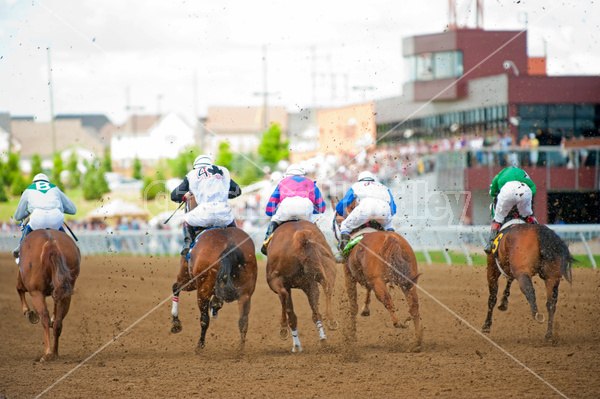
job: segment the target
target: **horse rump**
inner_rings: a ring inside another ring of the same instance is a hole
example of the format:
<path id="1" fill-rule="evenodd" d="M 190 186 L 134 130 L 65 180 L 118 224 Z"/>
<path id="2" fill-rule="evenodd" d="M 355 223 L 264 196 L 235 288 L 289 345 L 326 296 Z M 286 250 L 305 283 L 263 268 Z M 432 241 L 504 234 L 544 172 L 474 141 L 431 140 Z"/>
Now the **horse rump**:
<path id="1" fill-rule="evenodd" d="M 54 288 L 53 295 L 54 299 L 73 294 L 74 278 L 71 274 L 71 272 L 67 266 L 66 260 L 64 255 L 60 250 L 55 240 L 50 240 L 43 244 L 43 245 L 40 257 L 42 264 L 49 264 L 53 265 L 52 280 Z"/>
<path id="2" fill-rule="evenodd" d="M 239 293 L 233 282 L 238 279 L 240 271 L 246 265 L 245 255 L 239 246 L 231 244 L 220 254 L 221 266 L 219 269 L 215 285 L 215 295 L 219 298 L 228 303 L 239 299 Z"/>
<path id="3" fill-rule="evenodd" d="M 540 255 L 542 262 L 554 262 L 558 257 L 561 261 L 560 267 L 562 276 L 572 285 L 572 272 L 571 267 L 572 263 L 576 261 L 570 252 L 567 244 L 551 229 L 543 225 L 539 225 L 538 234 L 538 238 L 540 251 Z"/>
<path id="4" fill-rule="evenodd" d="M 403 250 L 402 245 L 398 238 L 392 234 L 387 234 L 381 250 L 381 258 L 390 265 L 392 270 L 392 281 L 400 287 L 407 290 L 411 288 L 414 283 L 415 285 L 420 274 L 413 275 L 413 271 L 411 269 L 411 259 L 410 254 Z"/>
<path id="5" fill-rule="evenodd" d="M 314 262 L 319 265 L 323 262 L 330 262 L 329 267 L 335 268 L 335 262 L 328 252 L 328 248 L 327 248 L 316 240 L 313 232 L 309 230 L 297 230 L 293 236 L 293 251 L 298 260 L 301 264 L 305 264 L 305 262 Z"/>

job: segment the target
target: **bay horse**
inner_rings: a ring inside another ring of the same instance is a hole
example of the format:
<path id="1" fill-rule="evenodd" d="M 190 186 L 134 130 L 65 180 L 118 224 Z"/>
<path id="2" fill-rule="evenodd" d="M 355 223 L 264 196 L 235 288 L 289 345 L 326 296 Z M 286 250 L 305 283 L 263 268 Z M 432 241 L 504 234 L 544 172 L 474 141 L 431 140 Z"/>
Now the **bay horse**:
<path id="1" fill-rule="evenodd" d="M 336 264 L 333 253 L 320 229 L 314 224 L 308 221 L 300 220 L 286 222 L 277 228 L 267 248 L 267 258 L 266 274 L 269 287 L 278 295 L 282 308 L 280 339 L 287 340 L 291 329 L 293 343 L 292 352 L 301 352 L 302 348 L 297 331 L 298 320 L 293 307 L 291 291 L 294 288 L 300 289 L 306 294 L 312 313 L 312 319 L 318 330 L 320 342 L 325 345 L 327 338 L 323 328 L 322 317 L 319 311 L 319 283 L 323 288 L 326 300 L 326 319 L 330 330 L 337 329 L 338 324 L 332 317 L 331 303 L 336 275 Z"/>
<path id="2" fill-rule="evenodd" d="M 537 274 L 545 281 L 547 301 L 548 321 L 546 339 L 552 338 L 553 321 L 558 297 L 558 288 L 562 275 L 570 284 L 572 280 L 571 266 L 574 261 L 567 245 L 553 230 L 543 225 L 522 223 L 514 225 L 501 231 L 494 244 L 492 253 L 487 256 L 487 276 L 489 293 L 487 317 L 481 331 L 488 334 L 491 328 L 493 311 L 497 301 L 498 281 L 501 273 L 507 277 L 507 283 L 498 309 L 502 311 L 507 310 L 511 284 L 516 279 L 530 306 L 533 318 L 540 323 L 544 323 L 544 315 L 538 312 L 534 287 L 531 278 Z"/>
<path id="3" fill-rule="evenodd" d="M 197 301 L 200 312 L 201 333 L 195 353 L 200 353 L 205 346 L 205 340 L 211 317 L 216 318 L 223 302 L 229 303 L 237 300 L 240 314 L 238 325 L 241 337 L 240 350 L 244 349 L 246 339 L 251 301 L 251 297 L 255 290 L 257 278 L 257 265 L 254 243 L 248 234 L 236 227 L 227 227 L 223 228 L 210 228 L 202 232 L 191 250 L 189 262 L 184 255 L 180 257 L 180 271 L 173 287 L 172 325 L 171 332 L 176 333 L 181 332 L 182 326 L 178 316 L 178 302 L 180 290 L 190 291 L 197 290 Z"/>
<path id="4" fill-rule="evenodd" d="M 39 229 L 31 232 L 22 240 L 19 264 L 19 269 L 16 287 L 21 300 L 23 313 L 32 324 L 39 322 L 41 316 L 45 334 L 45 351 L 39 362 L 53 359 L 58 356 L 59 337 L 62 331 L 63 321 L 69 310 L 75 282 L 79 274 L 81 257 L 79 249 L 73 240 L 65 233 L 59 230 Z M 54 307 L 52 319 L 50 317 L 46 302 L 46 296 L 52 296 Z M 26 291 L 30 294 L 34 310 L 30 310 L 25 297 Z M 53 348 L 50 347 L 50 328 L 53 328 Z"/>
<path id="5" fill-rule="evenodd" d="M 353 247 L 347 257 L 343 260 L 344 264 L 346 291 L 349 299 L 350 333 L 352 338 L 356 339 L 356 316 L 358 312 L 357 295 L 357 282 L 366 289 L 366 293 L 363 308 L 361 312 L 361 316 L 370 316 L 369 307 L 371 290 L 375 293 L 376 298 L 383 304 L 391 316 L 394 327 L 401 328 L 407 327 L 399 319 L 388 286 L 399 286 L 407 299 L 409 314 L 414 323 L 415 331 L 415 340 L 411 350 L 419 352 L 422 339 L 418 298 L 416 283 L 420 275 L 414 251 L 408 242 L 398 233 L 391 231 L 383 231 L 380 224 L 375 220 L 368 223 L 382 229 L 361 227 L 354 232 L 352 238 L 359 236 L 364 231 L 363 238 Z M 343 218 L 334 212 L 333 229 L 337 239 L 339 226 Z M 354 202 L 346 210 L 346 215 L 354 208 Z"/>

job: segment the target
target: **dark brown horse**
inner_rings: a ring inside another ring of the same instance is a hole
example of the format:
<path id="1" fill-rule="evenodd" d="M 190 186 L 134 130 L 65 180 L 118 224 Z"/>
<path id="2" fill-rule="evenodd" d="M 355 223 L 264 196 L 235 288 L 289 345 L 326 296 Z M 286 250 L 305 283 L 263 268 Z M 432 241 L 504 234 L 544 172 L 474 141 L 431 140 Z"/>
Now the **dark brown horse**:
<path id="1" fill-rule="evenodd" d="M 46 230 L 40 229 L 32 232 L 26 236 L 22 242 L 17 285 L 17 290 L 20 296 L 23 312 L 31 323 L 36 324 L 41 318 L 45 333 L 45 351 L 40 361 L 50 360 L 58 356 L 58 343 L 62 330 L 63 320 L 69 310 L 75 282 L 80 272 L 80 252 L 74 241 L 65 233 L 58 230 Z M 54 306 L 53 316 L 51 320 L 46 303 L 46 297 L 52 295 Z M 31 295 L 34 311 L 30 310 L 25 297 L 26 291 Z M 53 328 L 54 343 L 51 350 L 49 328 Z"/>
<path id="2" fill-rule="evenodd" d="M 257 278 L 257 264 L 254 244 L 251 238 L 242 230 L 236 227 L 210 229 L 202 233 L 190 252 L 189 266 L 180 271 L 174 291 L 172 314 L 172 332 L 181 332 L 181 323 L 178 317 L 178 299 L 180 290 L 196 290 L 200 315 L 201 333 L 196 350 L 198 354 L 205 345 L 205 339 L 211 316 L 215 318 L 223 302 L 228 303 L 237 300 L 240 314 L 238 325 L 241 336 L 240 350 L 244 348 L 248 326 L 248 320 L 251 302 L 251 297 L 255 290 Z M 186 265 L 189 264 L 182 255 L 180 262 Z"/>
<path id="3" fill-rule="evenodd" d="M 366 296 L 362 315 L 367 317 L 370 313 L 368 307 L 370 300 L 370 292 L 373 291 L 378 299 L 388 311 L 395 327 L 405 327 L 398 318 L 388 285 L 400 287 L 406 298 L 409 308 L 409 313 L 415 327 L 415 342 L 412 349 L 419 350 L 421 343 L 421 333 L 418 297 L 416 285 L 419 275 L 415 254 L 408 242 L 400 235 L 391 231 L 376 231 L 365 234 L 361 241 L 353 247 L 347 258 L 344 269 L 345 273 L 346 287 L 350 305 L 350 331 L 353 337 L 356 337 L 356 316 L 358 312 L 357 295 L 357 282 L 368 290 Z"/>
<path id="4" fill-rule="evenodd" d="M 293 352 L 303 351 L 297 332 L 297 317 L 294 311 L 291 293 L 292 288 L 301 289 L 307 296 L 312 312 L 312 320 L 316 324 L 321 342 L 325 343 L 327 338 L 323 328 L 322 319 L 319 309 L 319 283 L 323 287 L 326 299 L 326 317 L 329 329 L 337 329 L 337 323 L 333 318 L 331 308 L 331 299 L 335 283 L 336 271 L 336 265 L 332 251 L 320 229 L 311 222 L 301 220 L 284 223 L 276 230 L 268 246 L 267 275 L 267 281 L 270 287 L 279 297 L 282 307 L 280 337 L 285 340 L 289 337 L 289 330 L 291 329 L 293 341 Z"/>
<path id="5" fill-rule="evenodd" d="M 519 224 L 510 227 L 500 233 L 495 242 L 497 246 L 497 260 L 492 252 L 487 258 L 487 277 L 489 290 L 488 309 L 487 318 L 481 331 L 489 333 L 491 327 L 493 310 L 497 300 L 498 280 L 501 273 L 507 277 L 507 283 L 498 309 L 502 311 L 507 310 L 511 283 L 516 279 L 530 306 L 533 318 L 540 323 L 544 322 L 544 315 L 538 312 L 534 287 L 532 283 L 532 277 L 537 274 L 545 281 L 547 301 L 546 306 L 548 313 L 548 323 L 546 339 L 550 339 L 552 335 L 553 318 L 555 313 L 561 275 L 571 284 L 571 265 L 574 260 L 566 244 L 554 231 L 543 225 Z"/>

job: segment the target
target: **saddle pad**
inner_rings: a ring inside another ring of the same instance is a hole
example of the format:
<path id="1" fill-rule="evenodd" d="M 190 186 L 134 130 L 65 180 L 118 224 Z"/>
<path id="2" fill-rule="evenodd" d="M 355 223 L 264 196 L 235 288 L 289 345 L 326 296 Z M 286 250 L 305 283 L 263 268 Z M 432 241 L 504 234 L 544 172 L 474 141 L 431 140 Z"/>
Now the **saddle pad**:
<path id="1" fill-rule="evenodd" d="M 356 235 L 351 239 L 343 250 L 342 252 L 344 257 L 347 257 L 355 245 L 359 243 L 363 238 L 364 234 L 360 235 Z"/>
<path id="2" fill-rule="evenodd" d="M 508 229 L 513 226 L 518 224 L 522 224 L 526 223 L 526 222 L 520 219 L 512 219 L 506 223 L 502 226 L 499 233 L 495 239 L 492 245 L 492 252 L 495 258 L 498 256 L 497 251 L 499 244 L 507 229 Z"/>
<path id="3" fill-rule="evenodd" d="M 213 226 L 201 231 L 197 236 L 190 246 L 190 250 L 188 252 L 186 256 L 186 259 L 189 263 L 190 255 L 191 253 L 193 248 L 202 234 L 210 230 L 220 228 L 222 227 L 217 227 Z"/>
<path id="4" fill-rule="evenodd" d="M 361 236 L 365 234 L 374 232 L 378 231 L 382 231 L 371 227 L 365 227 L 365 228 L 357 230 L 351 234 L 351 239 L 352 239 L 360 235 Z"/>

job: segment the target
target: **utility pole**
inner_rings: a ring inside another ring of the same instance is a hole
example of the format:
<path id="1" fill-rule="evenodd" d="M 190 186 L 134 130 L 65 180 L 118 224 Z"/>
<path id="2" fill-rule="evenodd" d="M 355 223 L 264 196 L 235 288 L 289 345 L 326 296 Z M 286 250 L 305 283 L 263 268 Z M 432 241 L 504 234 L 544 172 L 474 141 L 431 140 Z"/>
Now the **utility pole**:
<path id="1" fill-rule="evenodd" d="M 312 80 L 312 92 L 313 96 L 312 101 L 312 107 L 314 110 L 317 106 L 316 85 L 317 74 L 316 69 L 316 46 L 311 46 L 312 62 L 312 74 L 311 72 Z"/>
<path id="2" fill-rule="evenodd" d="M 263 44 L 263 131 L 266 131 L 268 127 L 268 101 L 267 78 L 267 46 Z"/>
<path id="3" fill-rule="evenodd" d="M 137 135 L 137 116 L 134 111 L 140 111 L 144 109 L 144 107 L 142 106 L 133 106 L 131 105 L 130 94 L 130 87 L 126 87 L 126 110 L 130 112 L 129 113 L 131 121 L 131 126 L 132 132 L 134 136 Z"/>
<path id="4" fill-rule="evenodd" d="M 56 137 L 54 121 L 54 113 L 53 90 L 52 77 L 51 70 L 52 72 L 51 65 L 51 54 L 50 47 L 47 48 L 48 66 L 48 73 L 49 91 L 50 113 L 50 125 L 52 144 L 52 150 L 53 154 L 57 152 L 56 143 Z"/>

